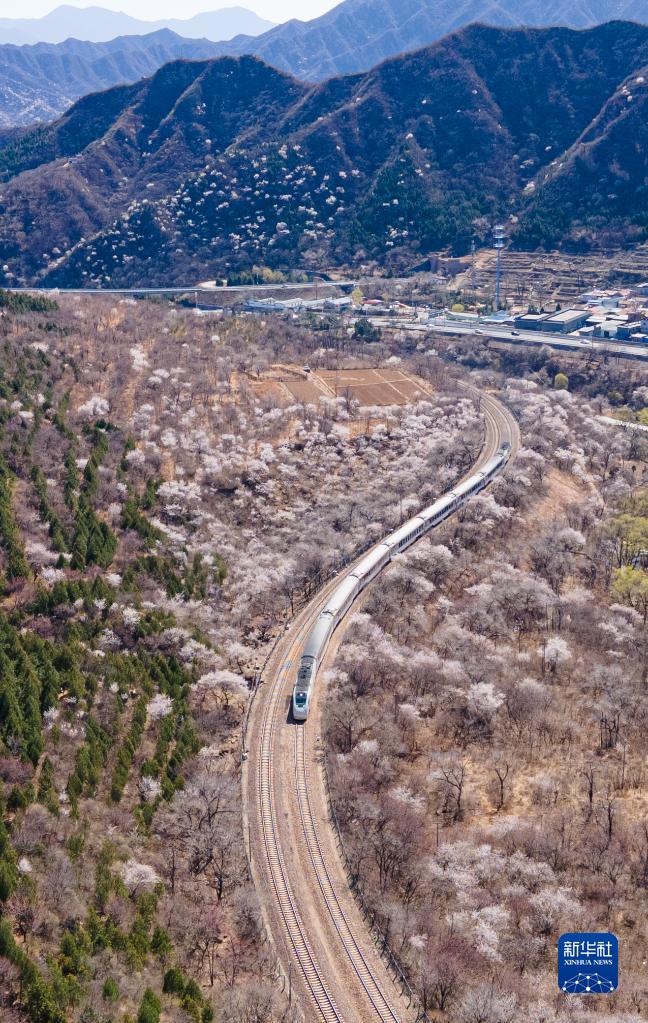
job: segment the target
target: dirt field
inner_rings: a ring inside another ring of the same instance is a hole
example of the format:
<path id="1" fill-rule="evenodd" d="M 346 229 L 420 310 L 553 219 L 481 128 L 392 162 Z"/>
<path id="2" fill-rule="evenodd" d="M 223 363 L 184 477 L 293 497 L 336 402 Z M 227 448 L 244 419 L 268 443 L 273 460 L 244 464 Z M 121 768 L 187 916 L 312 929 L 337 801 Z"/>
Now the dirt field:
<path id="1" fill-rule="evenodd" d="M 362 407 L 401 405 L 416 401 L 429 394 L 429 390 L 423 382 L 397 368 L 376 369 L 365 367 L 356 367 L 337 370 L 324 370 L 307 374 L 295 371 L 292 367 L 274 366 L 259 380 L 253 380 L 252 385 L 258 394 L 270 395 L 281 404 L 288 404 L 294 401 L 316 403 L 325 397 L 344 397 L 348 395 L 357 400 Z"/>
<path id="2" fill-rule="evenodd" d="M 534 510 L 534 521 L 548 521 L 565 513 L 565 509 L 571 504 L 583 503 L 592 493 L 585 485 L 579 485 L 573 477 L 553 466 L 546 477 L 547 493 L 543 498 L 536 503 Z"/>
<path id="3" fill-rule="evenodd" d="M 283 382 L 285 388 L 293 398 L 301 402 L 317 403 L 323 397 L 330 397 L 331 393 L 323 382 L 314 373 L 309 379 L 303 380 L 289 380 Z"/>
<path id="4" fill-rule="evenodd" d="M 423 385 L 414 378 L 399 369 L 379 369 L 359 368 L 330 371 L 323 371 L 319 374 L 332 396 L 343 396 L 349 393 L 364 406 L 378 405 L 385 406 L 396 404 L 402 405 L 423 397 L 426 392 Z"/>

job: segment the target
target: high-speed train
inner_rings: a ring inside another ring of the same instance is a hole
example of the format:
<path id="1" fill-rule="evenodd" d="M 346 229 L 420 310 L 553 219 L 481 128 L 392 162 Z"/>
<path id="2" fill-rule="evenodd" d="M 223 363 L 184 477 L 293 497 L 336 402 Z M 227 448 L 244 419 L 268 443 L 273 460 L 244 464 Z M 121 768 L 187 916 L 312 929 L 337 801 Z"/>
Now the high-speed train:
<path id="1" fill-rule="evenodd" d="M 293 719 L 303 722 L 307 718 L 318 669 L 324 657 L 332 634 L 359 594 L 390 560 L 440 523 L 471 497 L 486 487 L 508 462 L 511 452 L 511 445 L 505 442 L 483 468 L 387 536 L 385 540 L 374 548 L 341 580 L 318 617 L 305 642 L 293 692 L 292 705 Z"/>

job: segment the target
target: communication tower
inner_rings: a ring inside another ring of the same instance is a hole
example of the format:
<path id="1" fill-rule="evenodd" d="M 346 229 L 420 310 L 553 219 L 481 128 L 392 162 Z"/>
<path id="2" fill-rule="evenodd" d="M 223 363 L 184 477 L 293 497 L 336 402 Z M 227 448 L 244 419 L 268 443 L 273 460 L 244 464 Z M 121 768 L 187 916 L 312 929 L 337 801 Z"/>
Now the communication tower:
<path id="1" fill-rule="evenodd" d="M 494 242 L 494 246 L 497 252 L 496 283 L 496 298 L 495 302 L 496 312 L 500 309 L 501 272 L 501 254 L 505 244 L 504 235 L 504 226 L 500 224 L 495 226 L 493 230 Z"/>

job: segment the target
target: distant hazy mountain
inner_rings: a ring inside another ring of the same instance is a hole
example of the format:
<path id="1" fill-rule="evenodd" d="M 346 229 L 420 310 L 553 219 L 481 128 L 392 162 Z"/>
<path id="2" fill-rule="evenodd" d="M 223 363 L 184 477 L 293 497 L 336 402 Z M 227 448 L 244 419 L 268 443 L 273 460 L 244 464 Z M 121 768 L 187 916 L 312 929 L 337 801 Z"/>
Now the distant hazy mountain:
<path id="1" fill-rule="evenodd" d="M 361 75 L 351 75 L 309 86 L 251 57 L 168 63 L 149 80 L 83 98 L 55 123 L 0 138 L 0 283 L 41 281 L 50 284 L 165 284 L 204 279 L 261 262 L 275 267 L 354 265 L 373 259 L 397 271 L 444 247 L 465 253 L 473 236 L 486 243 L 495 218 L 509 222 L 514 244 L 592 246 L 647 239 L 646 186 L 648 179 L 648 27 L 616 21 L 584 32 L 565 29 L 503 29 L 472 25 L 421 51 L 392 59 Z"/>
<path id="2" fill-rule="evenodd" d="M 108 41 L 119 36 L 148 34 L 166 28 L 189 39 L 203 38 L 215 41 L 229 40 L 240 34 L 254 37 L 271 28 L 273 23 L 258 17 L 253 11 L 237 6 L 203 13 L 186 20 L 176 19 L 164 19 L 156 21 L 143 21 L 124 14 L 99 7 L 79 8 L 69 5 L 62 5 L 40 19 L 24 19 L 0 18 L 0 43 L 27 44 L 42 42 L 58 43 L 71 38 L 94 42 Z"/>
<path id="3" fill-rule="evenodd" d="M 259 56 L 268 63 L 306 80 L 319 81 L 336 75 L 367 70 L 388 57 L 418 49 L 472 22 L 507 27 L 521 26 L 586 28 L 615 19 L 648 23 L 648 0 L 346 0 L 322 16 L 309 22 L 293 20 L 277 26 L 255 39 L 235 39 L 221 47 L 221 54 L 241 55 L 249 53 Z"/>
<path id="4" fill-rule="evenodd" d="M 423 47 L 468 24 L 480 23 L 506 27 L 525 26 L 587 28 L 613 19 L 648 23 L 648 0 L 344 0 L 326 14 L 310 21 L 293 20 L 274 26 L 243 7 L 233 7 L 199 15 L 187 20 L 162 20 L 150 23 L 98 7 L 80 9 L 66 5 L 37 20 L 0 18 L 0 43 L 60 42 L 69 38 L 103 42 L 123 35 L 146 34 L 166 27 L 186 38 L 204 38 L 221 43 L 220 55 L 256 54 L 269 64 L 307 80 L 318 81 L 340 74 L 366 70 L 390 56 Z"/>
<path id="5" fill-rule="evenodd" d="M 186 38 L 195 34 L 206 38 L 193 44 L 150 31 L 152 23 L 136 21 L 128 16 L 96 8 L 82 10 L 63 6 L 39 21 L 22 22 L 0 19 L 0 42 L 9 34 L 40 33 L 44 38 L 82 36 L 88 38 L 121 36 L 103 48 L 94 43 L 71 40 L 55 45 L 0 47 L 0 127 L 30 124 L 58 116 L 78 98 L 94 90 L 138 79 L 175 57 L 199 58 L 224 55 L 258 55 L 267 63 L 307 81 L 317 81 L 340 74 L 366 70 L 391 56 L 418 49 L 473 21 L 507 27 L 519 25 L 587 27 L 616 17 L 648 23 L 648 0 L 346 0 L 325 15 L 310 22 L 291 21 L 256 36 L 248 34 L 260 30 L 264 23 L 250 12 L 238 7 L 200 15 L 189 20 L 164 23 Z M 224 42 L 205 41 L 225 38 L 243 29 L 249 33 Z M 145 28 L 150 32 L 143 41 L 136 39 Z M 132 37 L 120 38 L 125 31 Z"/>
<path id="6" fill-rule="evenodd" d="M 60 44 L 43 43 L 31 46 L 0 45 L 0 128 L 32 124 L 55 119 L 83 95 L 119 84 L 137 81 L 155 71 L 164 64 L 177 58 L 202 59 L 214 56 L 218 51 L 217 45 L 207 40 L 184 39 L 169 30 L 163 30 L 144 36 L 119 37 L 107 43 L 87 43 L 72 39 Z"/>

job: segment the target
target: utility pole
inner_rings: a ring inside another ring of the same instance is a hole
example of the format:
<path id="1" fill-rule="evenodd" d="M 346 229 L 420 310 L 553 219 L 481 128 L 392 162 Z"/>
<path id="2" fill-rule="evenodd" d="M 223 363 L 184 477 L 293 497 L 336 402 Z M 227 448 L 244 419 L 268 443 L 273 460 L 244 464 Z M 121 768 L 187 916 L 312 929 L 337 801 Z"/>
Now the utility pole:
<path id="1" fill-rule="evenodd" d="M 476 246 L 474 238 L 471 245 L 471 287 L 474 293 L 476 291 L 477 286 L 476 263 Z"/>
<path id="2" fill-rule="evenodd" d="M 497 252 L 496 283 L 496 288 L 495 311 L 499 311 L 500 307 L 501 275 L 501 254 L 504 247 L 504 225 L 496 225 L 493 230 L 494 240 L 494 246 Z"/>

